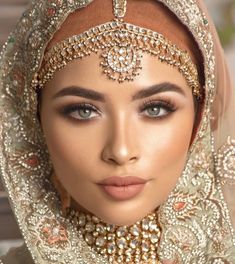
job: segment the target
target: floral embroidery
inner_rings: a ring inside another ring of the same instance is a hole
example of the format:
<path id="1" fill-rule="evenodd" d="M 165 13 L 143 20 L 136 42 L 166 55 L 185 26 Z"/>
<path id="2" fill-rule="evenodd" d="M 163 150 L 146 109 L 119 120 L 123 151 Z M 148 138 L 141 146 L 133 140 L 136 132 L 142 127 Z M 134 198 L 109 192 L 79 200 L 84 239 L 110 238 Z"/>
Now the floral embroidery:
<path id="1" fill-rule="evenodd" d="M 235 180 L 235 140 L 231 139 L 231 137 L 228 137 L 227 142 L 218 150 L 217 157 L 217 167 L 216 165 L 218 175 L 222 178 L 230 180 Z"/>
<path id="2" fill-rule="evenodd" d="M 66 229 L 63 225 L 59 223 L 54 219 L 45 218 L 40 224 L 39 227 L 39 231 L 41 235 L 42 240 L 46 241 L 47 244 L 51 246 L 55 246 L 63 248 L 66 244 L 68 241 L 68 234 Z"/>

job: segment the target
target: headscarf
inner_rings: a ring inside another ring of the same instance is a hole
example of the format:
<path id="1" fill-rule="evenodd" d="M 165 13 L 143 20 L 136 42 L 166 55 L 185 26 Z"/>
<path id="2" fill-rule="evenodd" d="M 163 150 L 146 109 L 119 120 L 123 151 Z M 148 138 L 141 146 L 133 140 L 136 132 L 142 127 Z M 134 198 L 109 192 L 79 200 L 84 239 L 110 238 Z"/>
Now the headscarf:
<path id="1" fill-rule="evenodd" d="M 55 190 L 49 179 L 51 165 L 45 142 L 37 116 L 37 100 L 35 92 L 31 86 L 33 76 L 40 67 L 45 49 L 55 33 L 71 13 L 78 12 L 88 9 L 93 1 L 89 0 L 34 0 L 20 20 L 6 43 L 1 56 L 0 81 L 0 131 L 1 135 L 0 150 L 1 173 L 12 207 L 28 248 L 35 263 L 105 263 L 105 260 L 90 249 L 77 233 L 76 229 L 68 219 L 64 218 L 59 209 L 59 200 Z M 223 52 L 214 27 L 203 2 L 194 0 L 159 0 L 173 13 L 192 35 L 200 50 L 203 60 L 205 83 L 204 87 L 205 97 L 199 126 L 195 137 L 189 151 L 184 171 L 177 184 L 165 203 L 159 209 L 159 219 L 162 229 L 162 235 L 158 252 L 161 260 L 175 261 L 179 263 L 235 263 L 235 238 L 232 223 L 233 206 L 234 202 L 230 194 L 234 190 L 235 170 L 234 163 L 235 153 L 235 131 L 233 114 L 235 105 L 234 92 L 230 83 Z M 58 232 L 54 235 L 55 227 Z M 81 25 L 86 24 L 82 20 Z"/>

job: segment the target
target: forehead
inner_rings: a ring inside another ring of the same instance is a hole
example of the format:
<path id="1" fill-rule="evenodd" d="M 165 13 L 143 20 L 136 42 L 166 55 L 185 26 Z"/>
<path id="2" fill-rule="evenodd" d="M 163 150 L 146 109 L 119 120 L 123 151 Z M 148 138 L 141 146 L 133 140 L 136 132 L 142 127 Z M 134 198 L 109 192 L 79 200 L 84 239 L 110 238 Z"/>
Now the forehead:
<path id="1" fill-rule="evenodd" d="M 144 54 L 142 60 L 142 68 L 139 75 L 135 77 L 133 81 L 120 83 L 117 81 L 110 80 L 104 73 L 103 75 L 100 65 L 100 54 L 93 54 L 80 60 L 75 60 L 66 65 L 62 70 L 56 72 L 53 79 L 47 85 L 51 93 L 55 93 L 66 87 L 74 86 L 78 86 L 98 91 L 104 93 L 108 96 L 114 96 L 121 93 L 124 98 L 125 95 L 129 96 L 138 90 L 162 83 L 169 82 L 181 87 L 186 93 L 191 94 L 192 92 L 188 86 L 186 80 L 178 70 L 178 69 L 160 61 L 156 58 L 148 54 Z"/>

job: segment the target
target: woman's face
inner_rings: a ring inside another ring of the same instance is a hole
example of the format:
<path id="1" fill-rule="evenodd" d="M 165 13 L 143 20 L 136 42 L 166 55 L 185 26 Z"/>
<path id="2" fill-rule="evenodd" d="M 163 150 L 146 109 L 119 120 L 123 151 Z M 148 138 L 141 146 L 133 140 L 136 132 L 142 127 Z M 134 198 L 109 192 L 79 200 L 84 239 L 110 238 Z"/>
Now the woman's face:
<path id="1" fill-rule="evenodd" d="M 67 65 L 63 70 L 57 72 L 52 80 L 48 82 L 42 93 L 41 114 L 41 120 L 48 147 L 57 177 L 75 202 L 75 206 L 81 210 L 86 210 L 96 215 L 106 222 L 121 225 L 129 225 L 139 220 L 158 207 L 168 196 L 174 187 L 184 168 L 193 128 L 194 118 L 194 106 L 192 92 L 184 78 L 177 69 L 159 61 L 149 55 L 144 55 L 142 62 L 143 69 L 134 81 L 121 83 L 108 79 L 99 66 L 99 55 L 94 54 L 81 60 L 76 60 Z M 110 178 L 114 176 L 123 177 L 134 176 L 146 181 L 141 184 L 134 179 L 121 181 Z"/>

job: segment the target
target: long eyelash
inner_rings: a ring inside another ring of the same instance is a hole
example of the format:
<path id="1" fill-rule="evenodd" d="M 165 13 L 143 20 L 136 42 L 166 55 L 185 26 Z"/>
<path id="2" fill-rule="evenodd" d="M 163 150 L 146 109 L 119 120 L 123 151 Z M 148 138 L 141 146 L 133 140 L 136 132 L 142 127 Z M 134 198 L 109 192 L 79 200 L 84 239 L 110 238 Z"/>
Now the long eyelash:
<path id="1" fill-rule="evenodd" d="M 145 99 L 140 108 L 141 110 L 142 111 L 147 109 L 145 108 L 152 107 L 153 107 L 157 105 L 158 106 L 166 108 L 166 110 L 170 112 L 174 112 L 176 110 L 176 106 L 175 105 L 171 100 L 167 99 L 159 99 L 155 100 L 151 99 Z"/>
<path id="2" fill-rule="evenodd" d="M 92 110 L 96 112 L 96 113 L 100 112 L 92 105 L 87 103 L 80 103 L 76 104 L 70 105 L 64 107 L 62 111 L 64 115 L 70 114 L 70 113 L 84 108 Z"/>

